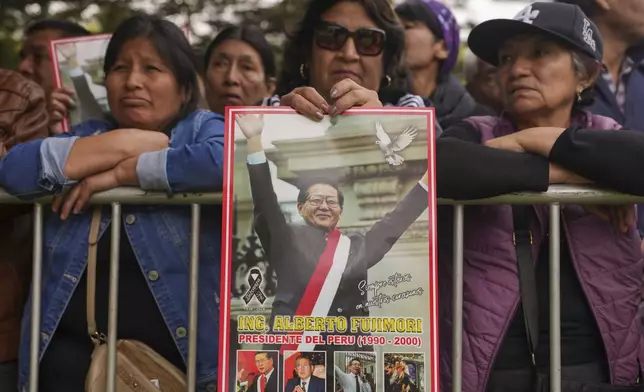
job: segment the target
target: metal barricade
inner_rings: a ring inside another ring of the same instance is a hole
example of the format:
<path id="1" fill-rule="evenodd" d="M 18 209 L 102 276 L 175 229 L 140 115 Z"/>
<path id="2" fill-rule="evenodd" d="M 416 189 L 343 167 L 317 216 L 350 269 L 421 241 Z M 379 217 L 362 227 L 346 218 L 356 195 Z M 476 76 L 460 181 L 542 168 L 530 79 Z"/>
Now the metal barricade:
<path id="1" fill-rule="evenodd" d="M 549 328 L 550 334 L 550 356 L 551 392 L 561 392 L 561 345 L 560 322 L 560 285 L 551 283 L 560 281 L 560 205 L 564 204 L 589 205 L 610 205 L 644 203 L 644 197 L 631 196 L 608 191 L 570 186 L 551 186 L 546 193 L 518 193 L 480 200 L 457 201 L 443 199 L 439 200 L 439 204 L 454 206 L 453 299 L 453 346 L 452 350 L 453 364 L 453 377 L 452 392 L 462 392 L 462 345 L 463 291 L 463 239 L 464 205 L 496 205 L 519 204 L 546 204 L 550 205 L 549 234 L 549 254 L 550 258 L 549 275 L 550 284 L 549 288 L 550 300 L 549 306 L 550 318 Z"/>
<path id="2" fill-rule="evenodd" d="M 644 197 L 637 197 L 601 190 L 567 186 L 552 186 L 546 193 L 518 193 L 480 200 L 459 201 L 438 199 L 440 205 L 454 205 L 454 226 L 453 339 L 453 392 L 461 392 L 462 382 L 463 255 L 464 205 L 539 204 L 550 204 L 549 246 L 550 250 L 550 282 L 558 282 L 560 275 L 560 204 L 608 205 L 613 204 L 644 203 Z M 115 392 L 117 310 L 120 233 L 121 204 L 146 205 L 170 204 L 191 204 L 191 238 L 189 314 L 188 391 L 194 392 L 196 388 L 197 308 L 200 211 L 201 204 L 221 204 L 221 195 L 216 193 L 180 194 L 169 197 L 165 194 L 145 192 L 134 188 L 120 188 L 94 195 L 91 200 L 92 204 L 110 204 L 112 208 L 110 284 L 108 317 L 108 392 Z M 43 206 L 50 203 L 51 198 L 37 200 L 34 204 L 34 239 L 33 244 L 32 313 L 29 384 L 29 392 L 37 392 L 40 336 L 43 227 Z M 560 304 L 560 288 L 558 284 L 550 284 L 550 321 L 551 345 L 550 354 L 551 392 L 561 392 Z M 0 190 L 0 204 L 26 203 Z"/>
<path id="3" fill-rule="evenodd" d="M 188 342 L 188 361 L 187 372 L 188 392 L 196 391 L 197 329 L 197 315 L 199 259 L 200 204 L 221 204 L 221 194 L 215 193 L 189 194 L 176 194 L 170 197 L 162 193 L 152 193 L 133 188 L 120 188 L 94 195 L 91 200 L 91 204 L 110 204 L 112 211 L 110 257 L 109 295 L 107 340 L 108 350 L 108 367 L 107 392 L 115 392 L 116 353 L 118 301 L 119 259 L 121 212 L 121 204 L 142 205 L 168 205 L 191 204 L 190 280 Z M 30 330 L 31 337 L 29 383 L 29 392 L 38 392 L 38 373 L 40 337 L 43 229 L 43 207 L 51 202 L 51 198 L 35 200 L 34 207 L 33 268 L 32 277 L 32 306 L 31 310 L 32 322 Z M 0 190 L 0 204 L 7 204 L 24 202 Z"/>

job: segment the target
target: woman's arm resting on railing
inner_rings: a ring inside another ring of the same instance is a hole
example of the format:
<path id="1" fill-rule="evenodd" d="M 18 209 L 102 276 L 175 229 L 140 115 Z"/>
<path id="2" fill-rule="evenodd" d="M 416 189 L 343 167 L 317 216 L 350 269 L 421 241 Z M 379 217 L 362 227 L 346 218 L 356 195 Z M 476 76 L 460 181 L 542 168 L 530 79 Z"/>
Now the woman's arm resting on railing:
<path id="1" fill-rule="evenodd" d="M 70 180 L 79 180 L 88 176 L 106 171 L 113 168 L 122 161 L 128 158 L 140 155 L 145 152 L 157 151 L 169 147 L 169 138 L 161 132 L 146 131 L 131 129 L 120 129 L 94 136 L 82 138 L 54 147 L 63 152 L 68 148 L 68 155 L 64 162 L 63 174 Z"/>
<path id="2" fill-rule="evenodd" d="M 144 190 L 153 191 L 180 192 L 220 190 L 222 186 L 223 166 L 223 122 L 215 117 L 208 116 L 199 127 L 199 131 L 194 144 L 176 148 L 166 148 L 158 151 L 148 152 L 122 160 L 114 167 L 103 172 L 85 178 L 63 197 L 57 198 L 54 203 L 53 208 L 55 212 L 60 211 L 61 219 L 66 219 L 70 213 L 78 213 L 84 209 L 93 194 L 122 186 L 137 186 Z"/>
<path id="3" fill-rule="evenodd" d="M 436 171 L 438 196 L 442 198 L 463 199 L 475 199 L 495 196 L 513 192 L 526 191 L 542 192 L 547 190 L 549 183 L 549 164 L 546 158 L 533 154 L 522 153 L 484 146 L 480 144 L 481 136 L 477 129 L 469 123 L 464 122 L 453 126 L 446 130 L 441 137 L 437 139 L 436 150 Z"/>
<path id="4" fill-rule="evenodd" d="M 636 195 L 644 195 L 644 181 L 638 181 L 637 174 L 644 172 L 644 132 L 621 130 L 616 132 L 601 130 L 594 130 L 584 129 L 578 126 L 565 128 L 548 127 L 531 128 L 501 139 L 507 139 L 507 143 L 515 143 L 517 149 L 541 155 L 548 158 L 551 162 L 571 171 L 587 179 L 600 186 L 610 188 L 619 192 Z"/>
<path id="5" fill-rule="evenodd" d="M 81 138 L 73 134 L 64 134 L 21 144 L 14 146 L 0 162 L 0 186 L 13 195 L 27 199 L 58 193 L 64 188 L 75 184 L 78 180 L 113 168 L 121 161 L 131 156 L 136 156 L 142 152 L 158 150 L 167 146 L 168 137 L 158 132 L 125 129 L 108 132 L 94 136 Z"/>
<path id="6" fill-rule="evenodd" d="M 600 130 L 590 130 L 574 127 L 568 129 L 558 137 L 549 154 L 550 160 L 592 181 L 598 185 L 612 189 L 618 192 L 640 196 L 644 194 L 644 181 L 641 176 L 644 171 L 644 132 L 623 130 L 612 132 Z"/>
<path id="7" fill-rule="evenodd" d="M 136 166 L 136 178 L 141 189 L 151 191 L 161 191 L 169 193 L 203 191 L 217 191 L 222 190 L 224 158 L 224 122 L 216 115 L 208 112 L 202 122 L 194 143 L 176 148 L 168 148 L 158 151 L 142 153 L 138 158 Z M 131 170 L 131 166 L 126 166 L 132 162 L 124 162 L 120 169 Z M 134 180 L 130 172 L 129 180 Z M 132 183 L 128 185 L 136 185 Z"/>

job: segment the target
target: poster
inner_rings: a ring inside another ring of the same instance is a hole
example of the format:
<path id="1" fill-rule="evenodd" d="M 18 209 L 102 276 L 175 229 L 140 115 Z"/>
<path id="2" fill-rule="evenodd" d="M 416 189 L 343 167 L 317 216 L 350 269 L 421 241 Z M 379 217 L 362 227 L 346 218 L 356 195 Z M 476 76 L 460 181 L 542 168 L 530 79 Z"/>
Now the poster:
<path id="1" fill-rule="evenodd" d="M 54 70 L 54 83 L 57 88 L 64 87 L 74 92 L 72 98 L 75 105 L 73 109 L 69 111 L 68 117 L 63 120 L 63 129 L 66 133 L 75 125 L 91 119 L 102 119 L 109 110 L 107 99 L 107 92 L 104 85 L 103 60 L 111 34 L 101 34 L 82 37 L 67 38 L 50 41 L 50 53 Z"/>
<path id="2" fill-rule="evenodd" d="M 64 87 L 74 92 L 72 98 L 75 105 L 69 113 L 68 117 L 63 120 L 63 129 L 66 133 L 74 126 L 82 122 L 92 119 L 103 119 L 109 112 L 109 105 L 107 99 L 107 92 L 104 85 L 104 76 L 103 67 L 105 54 L 112 34 L 99 34 L 87 36 L 51 40 L 49 49 L 53 67 L 54 79 L 54 84 L 56 88 Z M 189 27 L 185 25 L 182 29 L 189 38 Z"/>
<path id="3" fill-rule="evenodd" d="M 221 306 L 219 391 L 231 392 L 438 392 L 437 270 L 435 224 L 434 113 L 432 108 L 398 108 L 356 109 L 315 123 L 285 107 L 228 107 L 226 114 L 226 137 L 223 202 L 224 211 Z"/>

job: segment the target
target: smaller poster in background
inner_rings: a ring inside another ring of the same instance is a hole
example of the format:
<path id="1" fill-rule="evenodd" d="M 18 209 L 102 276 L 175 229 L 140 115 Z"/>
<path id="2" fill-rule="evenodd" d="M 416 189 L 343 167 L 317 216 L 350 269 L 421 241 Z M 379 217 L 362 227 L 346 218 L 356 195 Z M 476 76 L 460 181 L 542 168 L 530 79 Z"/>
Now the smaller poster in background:
<path id="1" fill-rule="evenodd" d="M 105 54 L 111 35 L 107 34 L 68 38 L 50 41 L 50 53 L 53 66 L 55 87 L 64 87 L 74 92 L 72 98 L 75 106 L 70 111 L 68 117 L 63 120 L 63 129 L 66 133 L 74 126 L 82 122 L 92 119 L 102 119 L 109 111 L 109 106 L 107 100 L 107 92 L 104 85 L 104 78 L 103 65 Z"/>

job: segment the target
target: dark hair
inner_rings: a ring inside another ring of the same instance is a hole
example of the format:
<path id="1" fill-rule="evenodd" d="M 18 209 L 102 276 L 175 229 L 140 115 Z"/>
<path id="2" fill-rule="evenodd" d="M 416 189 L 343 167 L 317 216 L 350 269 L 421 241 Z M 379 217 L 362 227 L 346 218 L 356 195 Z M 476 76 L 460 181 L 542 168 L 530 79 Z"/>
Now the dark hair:
<path id="1" fill-rule="evenodd" d="M 308 360 L 309 364 L 311 364 L 311 358 L 308 356 L 304 354 L 301 354 L 297 356 L 294 362 L 296 362 L 301 359 L 305 359 Z"/>
<path id="2" fill-rule="evenodd" d="M 395 11 L 401 19 L 412 22 L 420 22 L 427 26 L 430 31 L 439 39 L 444 39 L 440 23 L 437 17 L 431 9 L 419 0 L 407 0 L 406 2 L 396 7 Z"/>
<path id="3" fill-rule="evenodd" d="M 265 354 L 267 358 L 274 361 L 275 363 L 275 353 L 266 351 L 257 351 L 256 353 L 255 351 L 255 356 L 263 354 Z"/>
<path id="4" fill-rule="evenodd" d="M 258 28 L 254 26 L 230 26 L 220 31 L 208 46 L 205 52 L 204 58 L 205 62 L 205 68 L 207 69 L 213 53 L 217 47 L 227 40 L 233 39 L 242 41 L 251 46 L 259 54 L 264 70 L 265 78 L 275 78 L 277 73 L 274 53 L 263 32 Z"/>
<path id="5" fill-rule="evenodd" d="M 340 189 L 338 183 L 327 178 L 318 177 L 316 178 L 307 178 L 299 180 L 297 186 L 299 189 L 297 200 L 298 203 L 303 204 L 306 202 L 309 196 L 309 192 L 308 191 L 312 186 L 320 184 L 328 185 L 332 187 L 337 191 L 338 195 L 338 201 L 341 208 L 343 207 L 344 201 L 344 197 L 343 193 Z"/>
<path id="6" fill-rule="evenodd" d="M 199 69 L 195 54 L 184 33 L 178 26 L 171 22 L 155 16 L 140 14 L 127 19 L 119 25 L 109 41 L 104 61 L 104 73 L 106 79 L 114 65 L 122 48 L 128 41 L 138 38 L 147 38 L 155 47 L 164 63 L 171 71 L 175 78 L 180 89 L 187 93 L 188 99 L 183 104 L 177 117 L 164 131 L 169 132 L 179 120 L 197 110 L 201 98 L 197 76 Z"/>
<path id="7" fill-rule="evenodd" d="M 430 8 L 421 2 L 421 0 L 408 0 L 394 9 L 401 19 L 412 22 L 420 22 L 426 26 L 438 40 L 444 40 L 444 35 L 438 18 Z M 441 81 L 448 77 L 448 73 L 438 71 L 437 79 Z M 439 61 L 439 70 L 441 70 L 443 61 Z"/>
<path id="8" fill-rule="evenodd" d="M 76 23 L 65 20 L 57 19 L 46 19 L 37 21 L 27 27 L 24 34 L 28 35 L 45 30 L 57 30 L 62 32 L 64 38 L 71 37 L 86 36 L 92 34 L 88 30 Z"/>
<path id="9" fill-rule="evenodd" d="M 350 366 L 353 362 L 357 361 L 360 365 L 361 364 L 361 360 L 359 358 L 355 357 L 350 360 L 349 364 Z"/>
<path id="10" fill-rule="evenodd" d="M 314 31 L 321 21 L 321 15 L 337 4 L 343 2 L 354 2 L 362 5 L 368 15 L 380 29 L 384 30 L 386 34 L 385 48 L 382 55 L 383 63 L 383 76 L 391 77 L 391 83 L 388 87 L 384 78 L 378 93 L 382 102 L 395 102 L 407 92 L 406 73 L 403 64 L 404 45 L 405 41 L 404 30 L 389 0 L 311 0 L 297 29 L 293 34 L 289 34 L 284 53 L 283 68 L 277 83 L 277 95 L 286 95 L 295 88 L 307 85 L 307 80 L 300 75 L 300 67 L 310 61 L 314 35 Z"/>

